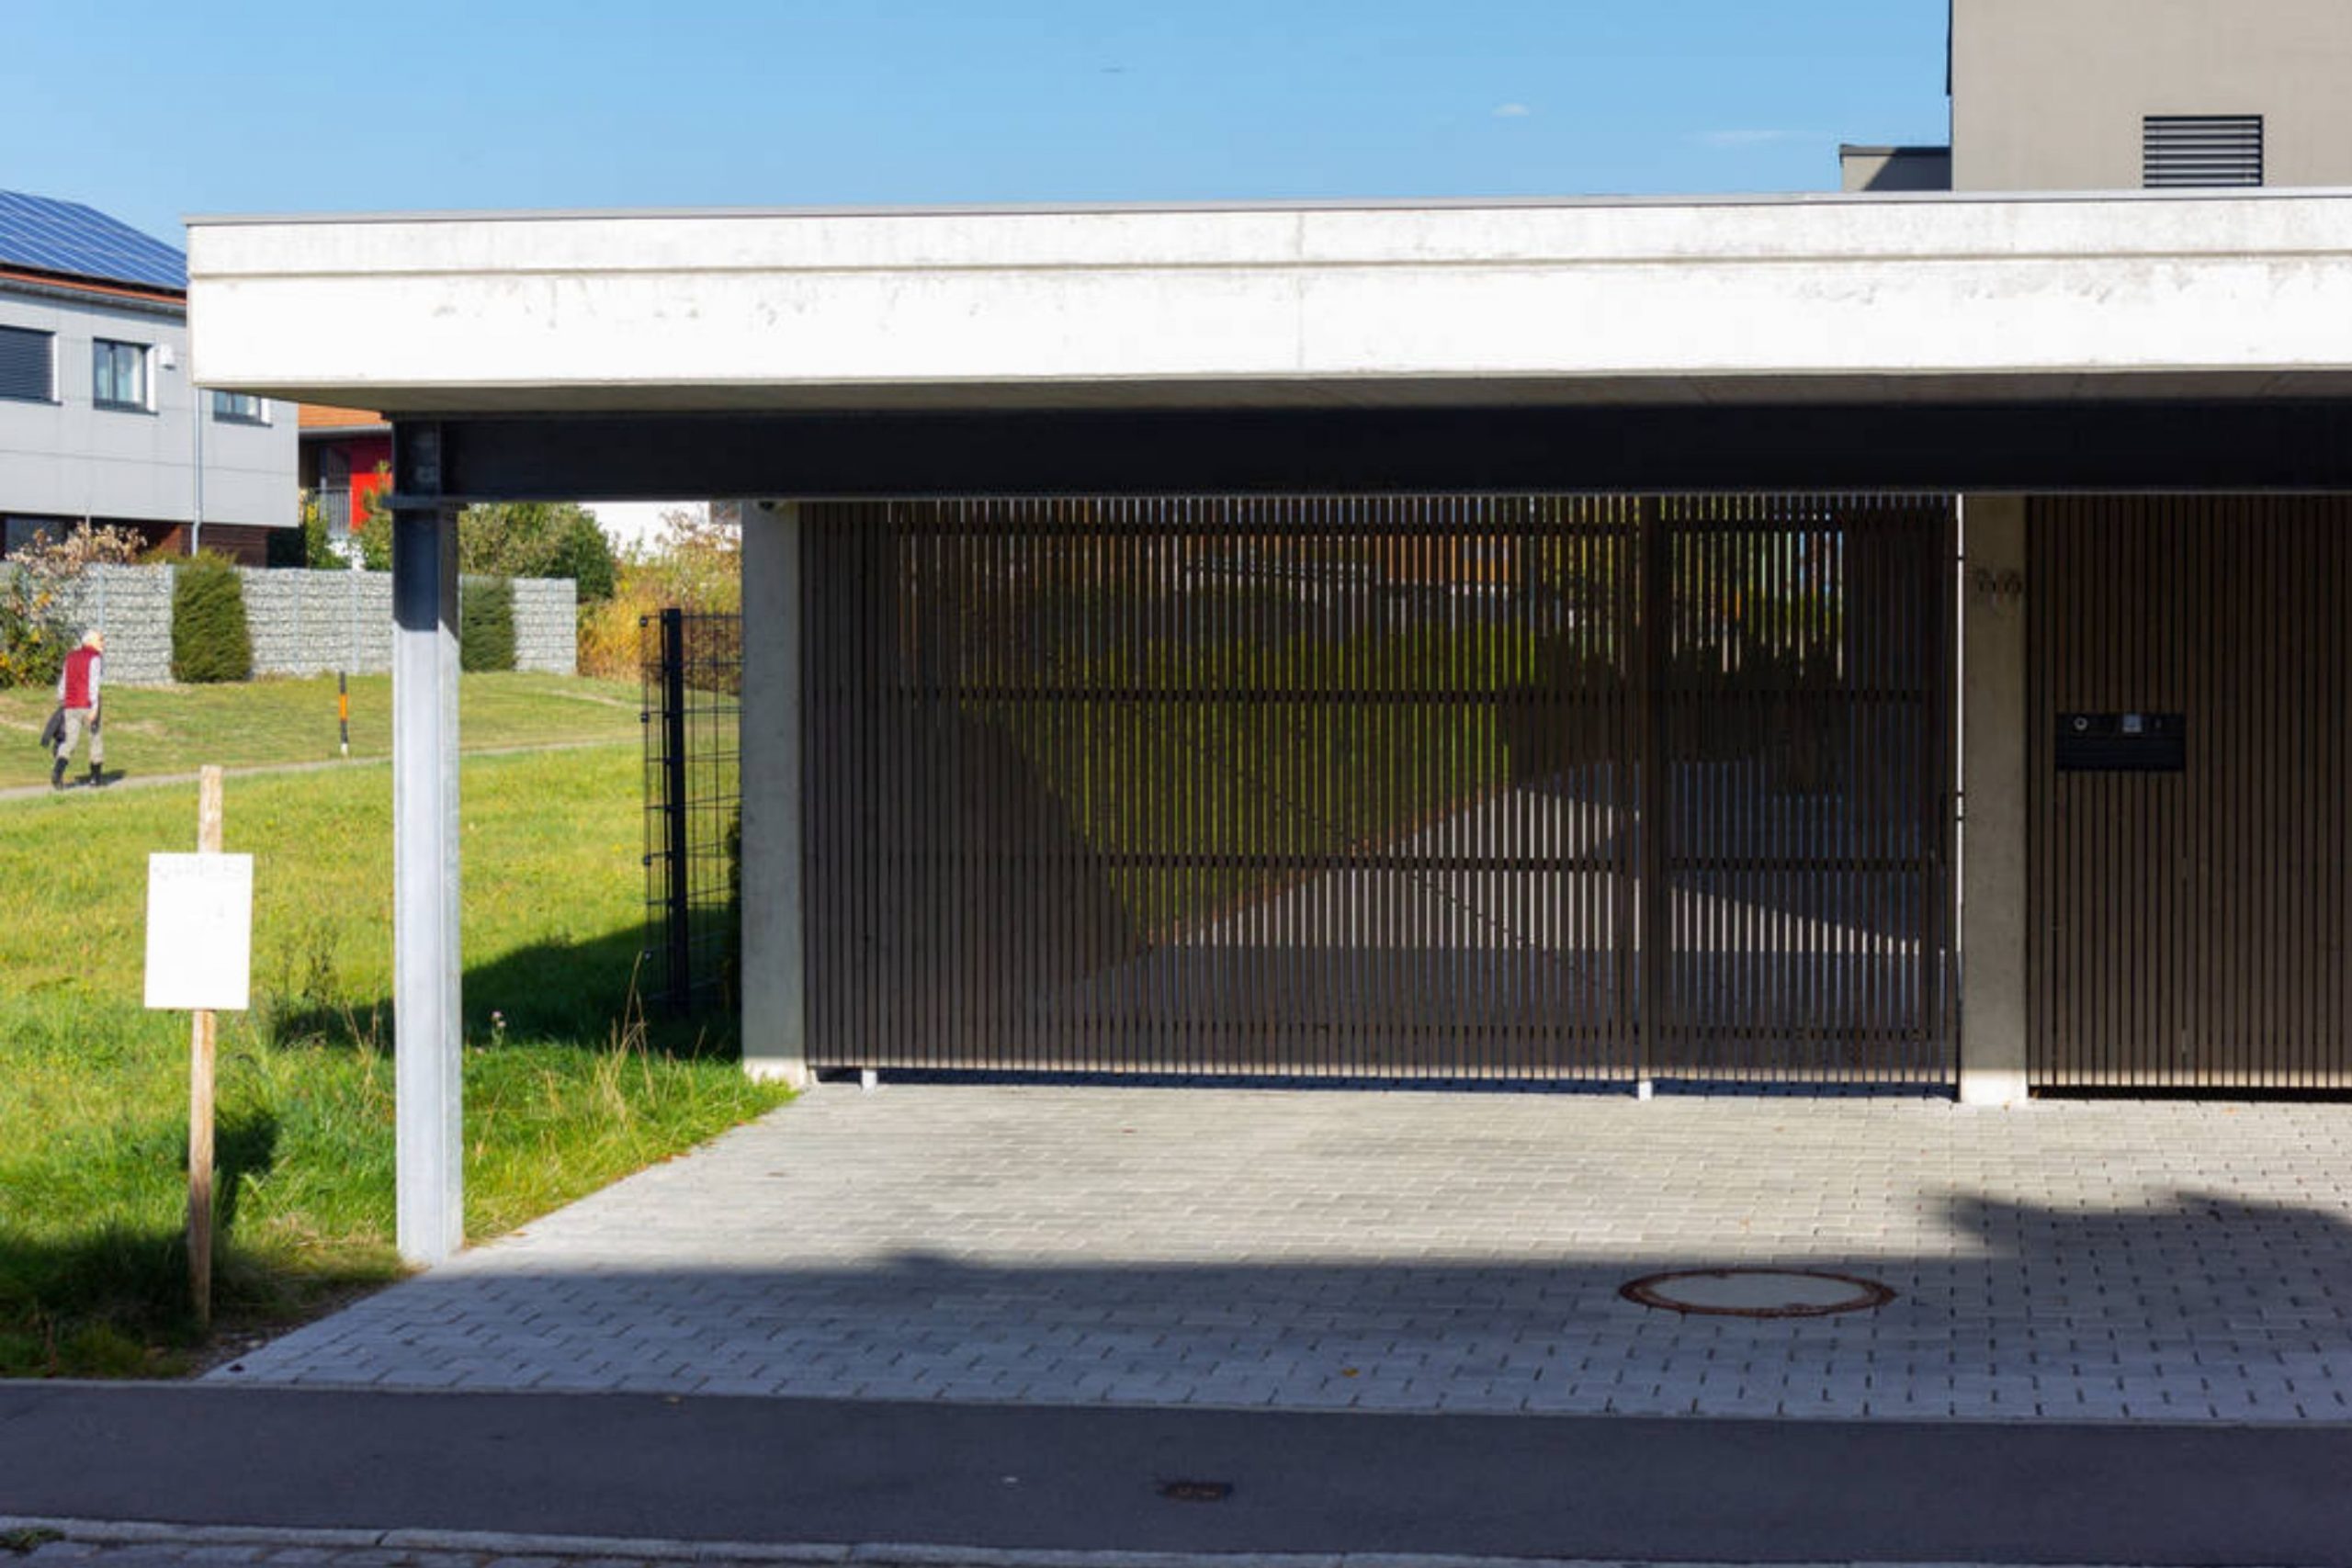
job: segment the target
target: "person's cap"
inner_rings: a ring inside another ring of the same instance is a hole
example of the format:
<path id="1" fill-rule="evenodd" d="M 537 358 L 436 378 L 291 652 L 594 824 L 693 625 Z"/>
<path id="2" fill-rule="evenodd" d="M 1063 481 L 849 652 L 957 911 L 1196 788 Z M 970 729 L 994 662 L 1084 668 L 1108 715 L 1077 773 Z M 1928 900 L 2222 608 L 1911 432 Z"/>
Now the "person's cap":
<path id="1" fill-rule="evenodd" d="M 103 652 L 106 637 L 103 630 L 93 629 L 87 632 L 83 639 L 84 645 Z"/>

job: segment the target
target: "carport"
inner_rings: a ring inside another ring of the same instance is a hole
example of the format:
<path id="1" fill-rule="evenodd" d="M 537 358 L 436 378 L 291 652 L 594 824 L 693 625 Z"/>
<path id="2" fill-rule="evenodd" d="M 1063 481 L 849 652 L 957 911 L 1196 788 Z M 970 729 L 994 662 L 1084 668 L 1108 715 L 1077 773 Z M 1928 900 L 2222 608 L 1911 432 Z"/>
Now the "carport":
<path id="1" fill-rule="evenodd" d="M 2352 194 L 2230 194 L 1220 208 L 216 218 L 190 224 L 192 355 L 202 384 L 387 411 L 395 424 L 396 942 L 402 1251 L 431 1261 L 459 1244 L 456 510 L 473 500 L 746 496 L 744 520 L 744 1046 L 750 1070 L 795 1078 L 885 1048 L 903 1017 L 855 1049 L 826 1035 L 825 943 L 843 927 L 839 824 L 825 809 L 916 750 L 904 739 L 845 744 L 855 722 L 892 728 L 820 676 L 862 639 L 888 644 L 931 711 L 1019 699 L 1018 682 L 924 665 L 922 627 L 974 610 L 970 592 L 938 590 L 933 617 L 884 627 L 861 607 L 911 595 L 910 561 L 967 583 L 974 550 L 1026 558 L 1050 539 L 1131 539 L 1129 575 L 1171 559 L 1133 509 L 1220 507 L 1183 581 L 1242 540 L 1372 537 L 1405 507 L 1409 539 L 1632 553 L 1596 580 L 1635 607 L 1619 627 L 1658 626 L 1685 555 L 1640 544 L 1675 530 L 1783 540 L 1834 535 L 1835 572 L 1906 581 L 1919 611 L 1871 646 L 1966 651 L 1945 707 L 1907 653 L 1859 679 L 1855 616 L 1828 626 L 1843 712 L 1917 688 L 1896 753 L 1913 760 L 1888 815 L 1910 834 L 1848 879 L 1908 875 L 1919 921 L 1856 924 L 1904 974 L 1903 1028 L 1932 1031 L 1957 990 L 1956 1081 L 1968 1100 L 2018 1099 L 2064 972 L 2037 932 L 2031 822 L 2047 846 L 2063 798 L 2031 769 L 2062 765 L 2029 717 L 2182 716 L 2111 659 L 2062 699 L 2029 668 L 2030 511 L 2065 497 L 2335 496 L 2352 490 Z M 1618 713 L 1621 763 L 1598 805 L 1557 766 L 1540 772 L 1555 797 L 1652 822 L 1675 818 L 1673 762 L 1707 763 Z M 1719 728 L 1647 633 L 1601 639 L 1639 714 L 1690 698 L 1685 729 Z M 1665 950 L 1680 906 L 1613 889 L 1614 954 Z M 1518 835 L 1480 839 L 1448 874 L 1508 874 L 1544 853 L 1521 807 Z M 1657 964 L 1617 993 L 1635 1026 L 1634 1082 L 1658 1068 Z M 1619 836 L 1619 875 L 1657 886 L 1673 844 L 1658 830 Z M 1932 914 L 1965 797 L 1958 930 L 1938 932 Z M 1902 567 L 1852 518 L 1871 508 L 1917 524 Z M 2124 744 L 2105 787 L 2128 793 L 2163 768 Z M 954 897 L 912 883 L 898 908 L 944 921 Z M 1232 700 L 1313 706 L 1299 685 L 1260 682 Z M 1240 553 L 1254 582 L 1301 554 L 1264 545 Z M 1510 980 L 1522 1018 L 1557 1010 L 1538 986 Z M 1962 737 L 1957 789 L 1943 759 L 1951 705 Z M 1432 797 L 1457 815 L 1492 798 L 1475 790 Z M 1372 872 L 1351 839 L 1329 871 Z M 902 827 L 951 806 L 913 794 Z M 1824 559 L 1817 548 L 1765 545 L 1771 559 Z M 1849 755 L 1889 755 L 1849 723 Z M 872 539 L 915 540 L 875 568 Z M 2106 971 L 2131 990 L 2128 952 Z M 2310 1029 L 2342 1035 L 2314 1002 Z M 1936 954 L 1965 953 L 1953 984 Z"/>

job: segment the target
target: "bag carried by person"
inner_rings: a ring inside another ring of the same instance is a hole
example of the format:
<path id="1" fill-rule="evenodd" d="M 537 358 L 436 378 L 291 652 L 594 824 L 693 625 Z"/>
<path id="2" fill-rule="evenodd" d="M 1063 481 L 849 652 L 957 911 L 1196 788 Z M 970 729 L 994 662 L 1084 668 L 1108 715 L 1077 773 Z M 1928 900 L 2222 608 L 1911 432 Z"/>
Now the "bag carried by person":
<path id="1" fill-rule="evenodd" d="M 62 704 L 55 707 L 40 731 L 40 743 L 44 750 L 53 750 L 62 739 L 64 732 L 64 709 Z"/>

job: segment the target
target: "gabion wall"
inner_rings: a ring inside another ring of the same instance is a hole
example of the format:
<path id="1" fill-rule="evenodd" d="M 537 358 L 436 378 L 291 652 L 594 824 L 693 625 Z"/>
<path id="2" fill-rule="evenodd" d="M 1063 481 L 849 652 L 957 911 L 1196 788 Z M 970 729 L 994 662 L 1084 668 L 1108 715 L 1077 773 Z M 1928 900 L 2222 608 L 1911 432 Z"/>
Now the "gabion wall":
<path id="1" fill-rule="evenodd" d="M 392 602 L 388 572 L 240 569 L 257 675 L 305 675 L 341 670 L 358 674 L 387 671 L 391 662 Z M 165 683 L 170 676 L 172 602 L 170 567 L 93 567 L 83 578 L 68 608 L 74 629 L 103 628 L 107 637 L 107 678 L 127 684 Z M 569 675 L 577 672 L 576 585 L 571 580 L 515 580 L 516 669 Z"/>

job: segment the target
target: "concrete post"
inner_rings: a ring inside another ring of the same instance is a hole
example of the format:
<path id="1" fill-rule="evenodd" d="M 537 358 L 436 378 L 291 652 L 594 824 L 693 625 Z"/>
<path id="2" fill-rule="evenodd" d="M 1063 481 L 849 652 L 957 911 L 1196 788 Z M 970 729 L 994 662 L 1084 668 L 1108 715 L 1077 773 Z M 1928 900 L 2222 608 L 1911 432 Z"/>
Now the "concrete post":
<path id="1" fill-rule="evenodd" d="M 397 1240 L 403 1258 L 426 1265 L 447 1258 L 463 1246 L 459 887 L 458 528 L 454 509 L 397 511 L 393 524 L 394 654 L 393 658 L 394 953 L 397 1154 Z"/>
<path id="2" fill-rule="evenodd" d="M 741 828 L 742 1054 L 747 1074 L 802 1087 L 808 1081 L 804 973 L 802 740 L 803 723 L 801 538 L 798 509 L 789 502 L 746 502 L 741 504 L 742 660 L 741 726 Z"/>
<path id="3" fill-rule="evenodd" d="M 1962 502 L 1962 736 L 1961 1099 L 1964 1104 L 1997 1105 L 2027 1097 L 2027 733 L 2026 502 L 2016 496 L 1967 496 Z"/>

